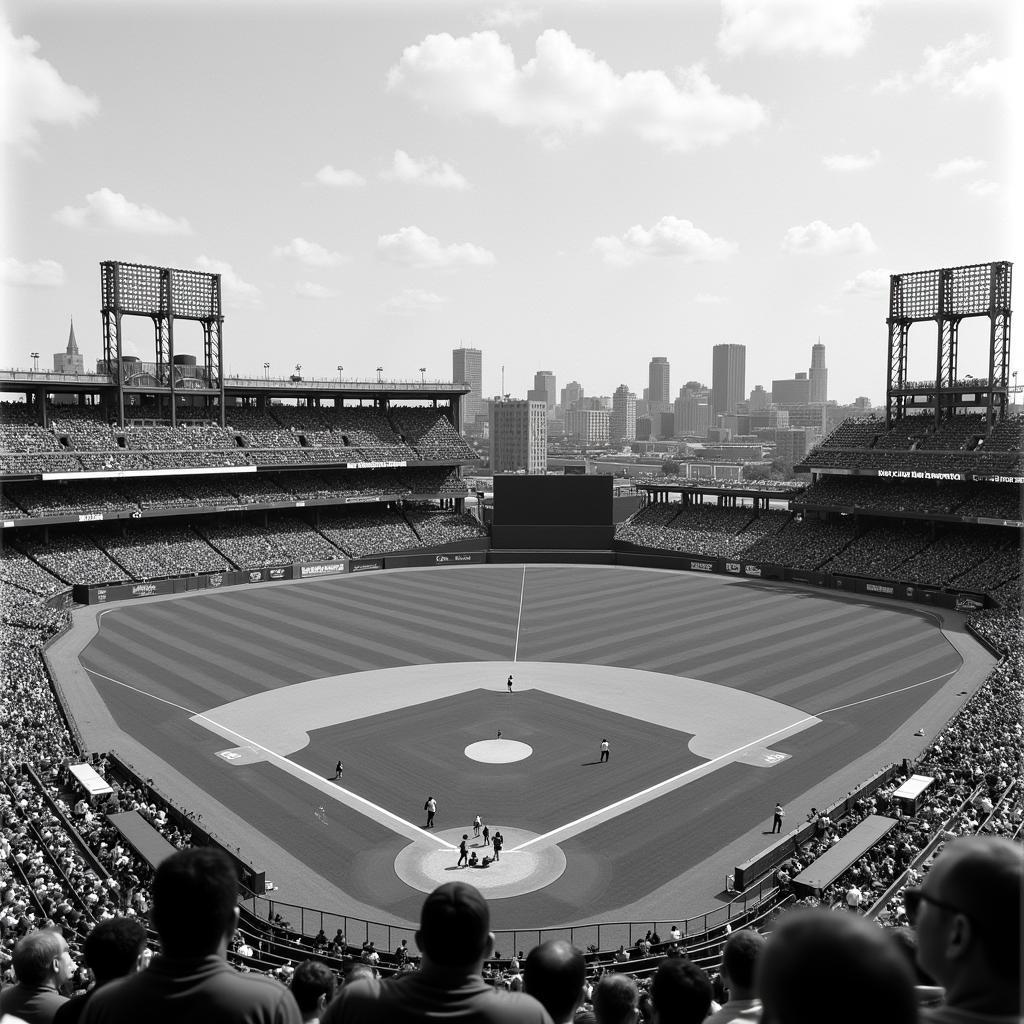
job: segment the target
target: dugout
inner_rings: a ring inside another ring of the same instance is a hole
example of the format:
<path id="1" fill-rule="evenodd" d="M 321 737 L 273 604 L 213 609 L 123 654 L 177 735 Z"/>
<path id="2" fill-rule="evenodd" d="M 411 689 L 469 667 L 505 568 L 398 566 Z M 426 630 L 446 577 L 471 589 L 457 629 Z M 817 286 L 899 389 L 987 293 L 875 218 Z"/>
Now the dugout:
<path id="1" fill-rule="evenodd" d="M 68 765 L 67 770 L 77 788 L 81 791 L 90 802 L 96 798 L 109 796 L 113 793 L 113 789 L 101 775 L 90 765 L 86 763 Z"/>
<path id="2" fill-rule="evenodd" d="M 915 774 L 908 779 L 892 794 L 892 798 L 900 809 L 901 813 L 910 817 L 916 816 L 920 811 L 925 799 L 925 795 L 934 782 L 934 777 Z"/>
<path id="3" fill-rule="evenodd" d="M 823 890 L 839 877 L 898 824 L 896 819 L 880 815 L 871 815 L 866 818 L 792 880 L 793 891 L 798 897 L 809 896 L 820 898 Z"/>

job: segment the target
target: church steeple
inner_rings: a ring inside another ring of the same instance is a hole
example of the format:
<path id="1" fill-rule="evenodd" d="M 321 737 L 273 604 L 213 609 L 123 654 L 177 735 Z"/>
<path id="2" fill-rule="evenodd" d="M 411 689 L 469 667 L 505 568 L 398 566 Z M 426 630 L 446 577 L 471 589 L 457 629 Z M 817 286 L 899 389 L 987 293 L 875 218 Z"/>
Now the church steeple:
<path id="1" fill-rule="evenodd" d="M 72 316 L 70 327 L 69 337 L 66 351 L 67 355 L 78 355 L 79 353 L 73 325 L 73 318 Z"/>

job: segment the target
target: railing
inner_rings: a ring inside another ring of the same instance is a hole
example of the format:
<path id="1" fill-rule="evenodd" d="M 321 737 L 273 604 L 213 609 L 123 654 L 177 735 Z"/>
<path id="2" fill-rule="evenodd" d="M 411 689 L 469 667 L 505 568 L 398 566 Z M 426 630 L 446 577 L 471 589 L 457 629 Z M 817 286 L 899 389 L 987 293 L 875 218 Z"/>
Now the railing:
<path id="1" fill-rule="evenodd" d="M 705 936 L 712 929 L 724 926 L 742 917 L 777 891 L 772 879 L 764 879 L 757 885 L 728 903 L 688 919 L 607 922 L 561 927 L 495 929 L 496 949 L 507 957 L 547 940 L 566 939 L 582 950 L 594 947 L 607 953 L 621 945 L 629 947 L 649 930 L 657 931 L 665 941 L 673 925 L 679 928 L 684 942 Z M 372 941 L 383 952 L 393 950 L 403 938 L 413 944 L 416 927 L 371 920 L 280 901 L 267 896 L 248 894 L 240 903 L 257 918 L 269 922 L 278 914 L 284 919 L 286 931 L 310 938 L 322 929 L 330 938 L 340 928 L 350 946 Z"/>

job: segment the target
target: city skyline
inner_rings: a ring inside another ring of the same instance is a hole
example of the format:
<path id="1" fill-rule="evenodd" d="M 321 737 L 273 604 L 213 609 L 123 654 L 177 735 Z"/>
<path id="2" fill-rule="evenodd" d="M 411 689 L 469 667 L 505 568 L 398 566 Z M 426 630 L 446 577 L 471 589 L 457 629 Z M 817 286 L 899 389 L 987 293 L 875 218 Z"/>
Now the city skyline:
<path id="1" fill-rule="evenodd" d="M 829 349 L 829 397 L 884 399 L 888 273 L 1017 258 L 1019 210 L 1010 208 L 1020 126 L 1009 118 L 1009 83 L 1020 57 L 1021 6 L 1002 2 L 749 0 L 682 3 L 295 3 L 283 15 L 255 2 L 197 6 L 10 1 L 0 26 L 11 103 L 4 119 L 6 224 L 0 276 L 5 366 L 28 367 L 36 350 L 46 366 L 65 345 L 71 317 L 87 369 L 101 356 L 99 261 L 113 259 L 220 272 L 224 282 L 226 371 L 287 376 L 299 362 L 305 376 L 386 379 L 449 379 L 453 348 L 482 351 L 482 395 L 527 394 L 538 366 L 604 396 L 623 384 L 642 393 L 654 352 L 667 358 L 675 381 L 711 381 L 713 345 L 746 346 L 746 389 L 808 368 L 807 352 L 819 338 Z M 962 370 L 982 377 L 985 323 L 965 320 L 959 340 Z M 910 376 L 929 377 L 933 337 L 919 324 L 912 334 Z M 128 351 L 145 359 L 152 354 L 152 324 L 126 320 Z M 199 328 L 179 323 L 177 350 L 200 354 Z"/>

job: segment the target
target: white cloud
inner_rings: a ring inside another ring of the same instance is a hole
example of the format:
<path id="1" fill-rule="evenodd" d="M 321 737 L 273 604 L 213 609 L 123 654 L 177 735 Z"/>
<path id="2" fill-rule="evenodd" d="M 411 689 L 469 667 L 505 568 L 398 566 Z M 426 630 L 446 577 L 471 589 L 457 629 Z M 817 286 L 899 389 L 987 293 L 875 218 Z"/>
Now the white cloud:
<path id="1" fill-rule="evenodd" d="M 317 171 L 314 177 L 317 182 L 326 186 L 342 188 L 353 188 L 365 185 L 365 179 L 352 169 L 346 169 L 339 170 L 330 165 L 326 165 Z"/>
<path id="2" fill-rule="evenodd" d="M 989 40 L 986 36 L 969 33 L 940 47 L 926 47 L 919 67 L 914 72 L 899 72 L 879 82 L 875 92 L 906 92 L 918 85 L 941 90 L 966 99 L 994 95 L 1010 96 L 1011 65 L 1009 60 L 991 57 L 981 63 L 969 63 L 972 57 L 989 46 Z"/>
<path id="3" fill-rule="evenodd" d="M 830 56 L 850 56 L 862 48 L 871 29 L 873 12 L 879 0 L 722 0 L 722 21 L 717 41 L 719 49 L 731 57 L 751 52 L 769 54 L 792 53 L 817 53 Z"/>
<path id="4" fill-rule="evenodd" d="M 987 166 L 986 161 L 971 157 L 950 159 L 938 165 L 931 175 L 934 179 L 940 180 L 976 172 Z"/>
<path id="5" fill-rule="evenodd" d="M 693 302 L 700 304 L 715 305 L 720 304 L 724 301 L 723 297 L 719 295 L 710 293 L 699 292 L 694 295 Z"/>
<path id="6" fill-rule="evenodd" d="M 982 198 L 997 194 L 1000 190 L 1000 186 L 996 182 L 989 180 L 975 180 L 965 185 L 965 191 L 971 196 L 977 198 Z"/>
<path id="7" fill-rule="evenodd" d="M 293 288 L 293 292 L 298 296 L 309 299 L 320 300 L 334 298 L 339 294 L 337 290 L 309 280 L 296 282 Z"/>
<path id="8" fill-rule="evenodd" d="M 104 228 L 129 232 L 160 235 L 189 235 L 193 231 L 186 219 L 173 217 L 149 206 L 136 204 L 121 194 L 104 187 L 85 196 L 85 207 L 66 206 L 52 214 L 54 220 L 65 226 L 77 229 L 90 228 Z"/>
<path id="9" fill-rule="evenodd" d="M 837 154 L 824 156 L 821 161 L 830 170 L 841 172 L 854 172 L 870 168 L 879 163 L 881 156 L 878 149 L 874 149 L 868 154 Z"/>
<path id="10" fill-rule="evenodd" d="M 262 300 L 259 288 L 243 280 L 227 262 L 211 258 L 205 255 L 199 255 L 194 258 L 193 264 L 196 269 L 209 273 L 221 274 L 225 299 L 237 306 L 255 307 L 260 305 Z"/>
<path id="11" fill-rule="evenodd" d="M 423 312 L 430 313 L 439 311 L 449 300 L 435 293 L 421 289 L 407 289 L 389 298 L 383 305 L 383 312 L 401 315 L 410 315 Z"/>
<path id="12" fill-rule="evenodd" d="M 477 21 L 482 27 L 498 29 L 507 27 L 514 28 L 520 28 L 527 24 L 538 21 L 543 14 L 539 8 L 524 7 L 515 3 L 511 3 L 504 6 L 491 8 L 483 12 Z"/>
<path id="13" fill-rule="evenodd" d="M 465 189 L 469 187 L 468 180 L 450 164 L 439 161 L 436 157 L 428 156 L 421 159 L 416 159 L 400 148 L 395 150 L 392 167 L 381 172 L 382 179 L 449 189 Z"/>
<path id="14" fill-rule="evenodd" d="M 867 294 L 871 295 L 886 294 L 889 288 L 891 271 L 884 268 L 877 268 L 863 271 L 844 284 L 842 292 L 852 294 Z"/>
<path id="15" fill-rule="evenodd" d="M 287 245 L 274 248 L 273 252 L 276 257 L 292 258 L 309 267 L 327 268 L 339 266 L 344 261 L 344 257 L 339 253 L 329 250 L 315 242 L 311 242 L 300 237 L 295 237 Z"/>
<path id="16" fill-rule="evenodd" d="M 737 245 L 720 238 L 714 238 L 688 220 L 665 215 L 650 229 L 635 224 L 620 237 L 604 236 L 596 238 L 591 247 L 599 253 L 607 264 L 617 266 L 628 266 L 649 257 L 681 257 L 686 263 L 724 260 L 736 251 Z"/>
<path id="17" fill-rule="evenodd" d="M 676 71 L 672 78 L 662 70 L 633 71 L 621 75 L 590 51 L 577 46 L 566 32 L 548 29 L 537 38 L 534 57 L 518 68 L 513 51 L 493 30 L 456 38 L 447 33 L 427 36 L 421 43 L 406 47 L 399 62 L 388 71 L 388 89 L 407 95 L 431 112 L 447 116 L 478 115 L 492 118 L 502 124 L 536 130 L 547 143 L 559 143 L 570 135 L 597 135 L 619 127 L 668 150 L 684 151 L 725 142 L 740 133 L 755 130 L 768 120 L 764 107 L 751 97 L 727 95 L 712 81 L 700 65 Z"/>
<path id="18" fill-rule="evenodd" d="M 65 270 L 59 262 L 49 259 L 41 259 L 30 262 L 23 262 L 13 257 L 9 257 L 0 262 L 0 282 L 11 285 L 50 288 L 62 287 L 65 282 Z"/>
<path id="19" fill-rule="evenodd" d="M 823 221 L 816 220 L 807 225 L 790 227 L 787 231 L 782 242 L 783 251 L 794 254 L 830 255 L 837 254 L 866 253 L 873 251 L 876 247 L 867 228 L 858 221 L 847 227 L 834 229 Z"/>
<path id="20" fill-rule="evenodd" d="M 0 139 L 26 153 L 33 153 L 39 137 L 38 124 L 69 124 L 74 126 L 99 112 L 99 101 L 75 86 L 67 83 L 50 63 L 37 55 L 40 44 L 30 36 L 15 37 L 7 21 L 0 17 L 0 91 L 4 95 L 3 111 L 0 117 Z"/>
<path id="21" fill-rule="evenodd" d="M 407 226 L 393 234 L 379 236 L 377 246 L 379 255 L 387 261 L 410 267 L 432 269 L 460 266 L 488 266 L 495 263 L 495 255 L 486 249 L 471 243 L 456 243 L 445 246 L 436 237 L 428 235 L 417 226 Z"/>

